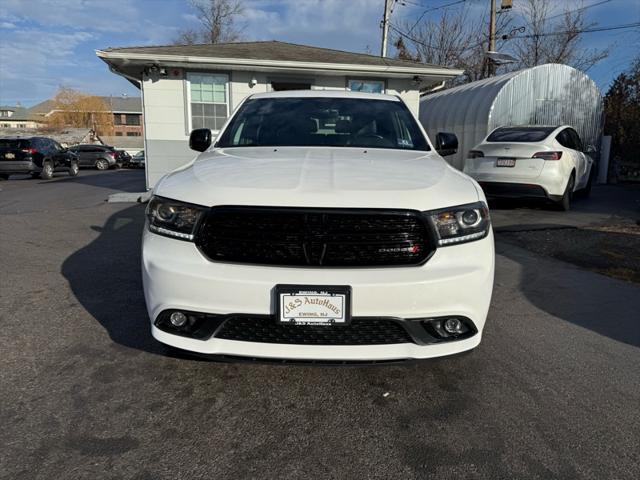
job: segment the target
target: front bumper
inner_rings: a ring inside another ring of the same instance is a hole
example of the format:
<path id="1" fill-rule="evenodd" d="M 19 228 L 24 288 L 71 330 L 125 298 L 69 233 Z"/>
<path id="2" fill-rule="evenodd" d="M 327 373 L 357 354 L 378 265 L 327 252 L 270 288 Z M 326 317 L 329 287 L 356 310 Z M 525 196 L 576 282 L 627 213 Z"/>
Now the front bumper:
<path id="1" fill-rule="evenodd" d="M 460 245 L 439 248 L 424 266 L 414 267 L 343 269 L 273 267 L 211 262 L 204 257 L 193 243 L 172 239 L 154 234 L 145 229 L 143 237 L 142 271 L 145 295 L 153 336 L 161 342 L 181 349 L 204 354 L 273 359 L 344 361 L 369 361 L 429 358 L 450 355 L 474 349 L 480 342 L 493 288 L 494 251 L 492 234 L 481 240 Z M 471 338 L 423 345 L 411 342 L 377 345 L 308 345 L 229 340 L 213 337 L 203 340 L 176 335 L 157 328 L 153 323 L 162 312 L 173 309 L 222 315 L 240 314 L 270 317 L 274 312 L 272 290 L 278 284 L 331 285 L 350 285 L 352 289 L 352 317 L 420 319 L 450 316 L 465 317 L 472 321 L 477 331 Z"/>

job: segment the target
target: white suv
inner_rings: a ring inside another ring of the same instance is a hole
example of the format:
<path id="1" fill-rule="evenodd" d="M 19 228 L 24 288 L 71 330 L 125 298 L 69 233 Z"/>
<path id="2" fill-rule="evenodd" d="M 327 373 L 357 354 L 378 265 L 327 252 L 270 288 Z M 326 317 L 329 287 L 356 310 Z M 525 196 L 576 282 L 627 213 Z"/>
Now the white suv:
<path id="1" fill-rule="evenodd" d="M 449 166 L 433 148 L 416 119 L 402 101 L 394 96 L 345 92 L 309 91 L 260 94 L 247 98 L 228 121 L 212 146 L 210 130 L 194 130 L 189 141 L 192 149 L 203 152 L 192 163 L 165 176 L 157 185 L 147 209 L 142 266 L 145 295 L 154 338 L 168 345 L 203 354 L 269 359 L 339 362 L 378 361 L 436 357 L 468 351 L 479 345 L 492 293 L 494 270 L 494 244 L 485 197 L 476 182 Z M 448 155 L 457 149 L 457 140 L 451 134 L 438 134 L 438 151 Z"/>
<path id="2" fill-rule="evenodd" d="M 464 172 L 476 179 L 489 197 L 522 197 L 541 198 L 551 200 L 562 210 L 569 210 L 571 201 L 575 192 L 580 191 L 587 197 L 590 193 L 594 171 L 594 160 L 588 155 L 595 152 L 593 145 L 584 147 L 577 132 L 573 128 L 566 126 L 522 126 L 500 127 L 492 131 L 482 142 L 469 152 L 464 167 Z"/>

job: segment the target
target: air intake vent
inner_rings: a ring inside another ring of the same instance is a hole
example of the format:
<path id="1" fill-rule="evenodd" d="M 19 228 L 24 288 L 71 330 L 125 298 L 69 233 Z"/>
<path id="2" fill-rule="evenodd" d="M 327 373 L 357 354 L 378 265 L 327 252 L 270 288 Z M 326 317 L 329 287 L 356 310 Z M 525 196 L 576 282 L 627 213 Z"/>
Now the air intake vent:
<path id="1" fill-rule="evenodd" d="M 287 266 L 338 267 L 408 266 L 423 264 L 434 251 L 429 228 L 425 220 L 419 212 L 409 210 L 325 209 L 254 207 L 215 207 L 210 210 L 197 235 L 196 242 L 201 251 L 212 261 Z"/>

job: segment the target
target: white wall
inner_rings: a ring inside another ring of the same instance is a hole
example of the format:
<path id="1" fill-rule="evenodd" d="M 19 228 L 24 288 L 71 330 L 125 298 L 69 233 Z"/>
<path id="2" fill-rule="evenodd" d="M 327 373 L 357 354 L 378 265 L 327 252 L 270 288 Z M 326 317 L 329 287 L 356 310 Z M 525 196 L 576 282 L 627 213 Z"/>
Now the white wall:
<path id="1" fill-rule="evenodd" d="M 147 77 L 143 78 L 142 89 L 144 116 L 145 146 L 147 187 L 151 188 L 162 176 L 192 160 L 198 154 L 188 148 L 189 118 L 186 72 L 178 69 L 169 69 L 169 77 L 151 79 Z M 257 93 L 263 93 L 271 90 L 271 81 L 297 81 L 310 83 L 314 89 L 346 90 L 347 76 L 327 76 L 323 75 L 311 76 L 284 75 L 279 73 L 257 73 L 242 71 L 211 71 L 229 75 L 229 96 L 230 100 L 229 111 L 232 112 L 246 96 Z M 400 95 L 417 117 L 419 105 L 419 92 L 410 79 L 387 79 L 387 93 Z M 251 85 L 252 78 L 257 79 L 257 84 Z"/>

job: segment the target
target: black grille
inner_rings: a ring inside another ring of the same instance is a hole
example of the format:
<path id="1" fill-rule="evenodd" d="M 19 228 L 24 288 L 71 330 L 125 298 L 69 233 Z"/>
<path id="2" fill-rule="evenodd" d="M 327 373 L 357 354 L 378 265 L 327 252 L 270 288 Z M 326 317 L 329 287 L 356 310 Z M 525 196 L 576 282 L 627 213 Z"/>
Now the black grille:
<path id="1" fill-rule="evenodd" d="M 254 317 L 239 316 L 229 318 L 215 335 L 219 339 L 253 342 L 283 344 L 316 345 L 374 345 L 408 343 L 414 343 L 403 326 L 394 320 L 377 318 L 354 318 L 349 325 L 341 326 L 303 326 L 278 324 L 272 317 Z"/>
<path id="2" fill-rule="evenodd" d="M 291 266 L 324 266 L 329 267 L 418 265 L 426 261 L 433 251 L 428 227 L 420 213 L 408 210 L 370 210 L 249 207 L 215 207 L 210 210 L 197 235 L 196 243 L 207 257 L 215 261 Z"/>

